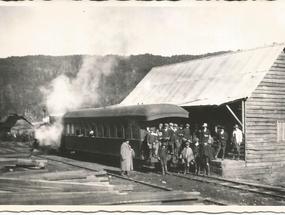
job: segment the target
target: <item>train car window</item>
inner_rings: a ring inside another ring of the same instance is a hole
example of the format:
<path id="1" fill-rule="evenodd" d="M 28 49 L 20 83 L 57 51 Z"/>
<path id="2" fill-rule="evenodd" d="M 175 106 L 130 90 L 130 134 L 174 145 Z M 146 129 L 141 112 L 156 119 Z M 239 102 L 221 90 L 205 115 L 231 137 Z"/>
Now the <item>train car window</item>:
<path id="1" fill-rule="evenodd" d="M 74 135 L 75 133 L 74 124 L 71 124 L 71 135 Z"/>
<path id="2" fill-rule="evenodd" d="M 93 128 L 94 132 L 94 136 L 97 137 L 98 135 L 98 130 L 96 124 L 95 124 Z"/>
<path id="3" fill-rule="evenodd" d="M 68 122 L 65 127 L 66 128 L 65 133 L 66 135 L 70 135 L 70 124 Z"/>
<path id="4" fill-rule="evenodd" d="M 83 137 L 85 133 L 85 129 L 81 127 L 79 130 L 80 132 L 78 136 L 81 137 Z M 82 126 L 82 125 L 81 124 L 81 126 Z"/>
<path id="5" fill-rule="evenodd" d="M 140 140 L 143 141 L 144 141 L 145 137 L 146 137 L 147 133 L 146 129 L 142 129 L 141 127 L 140 132 Z"/>
<path id="6" fill-rule="evenodd" d="M 83 129 L 82 127 L 82 135 L 84 136 L 88 136 L 88 131 L 85 126 Z"/>
<path id="7" fill-rule="evenodd" d="M 91 136 L 90 134 L 90 132 L 92 133 L 92 136 L 94 137 L 94 129 L 91 122 L 88 123 L 88 135 Z M 92 132 L 91 131 L 92 131 Z"/>
<path id="8" fill-rule="evenodd" d="M 72 131 L 72 124 L 71 123 L 67 124 L 69 125 L 68 135 L 72 135 L 73 134 Z"/>
<path id="9" fill-rule="evenodd" d="M 121 125 L 117 126 L 117 137 L 119 138 L 123 138 L 123 126 L 119 126 Z"/>
<path id="10" fill-rule="evenodd" d="M 131 127 L 129 126 L 128 125 L 125 129 L 125 135 L 126 139 L 131 139 L 132 137 Z"/>
<path id="11" fill-rule="evenodd" d="M 80 128 L 80 126 L 77 122 L 74 126 L 75 128 L 75 134 L 76 136 L 80 135 L 80 131 L 81 133 Z"/>
<path id="12" fill-rule="evenodd" d="M 116 138 L 116 129 L 114 125 L 111 125 L 110 128 L 110 137 L 114 138 L 115 136 Z"/>
<path id="13" fill-rule="evenodd" d="M 86 136 L 87 138 L 88 134 L 88 129 L 86 124 L 85 122 L 82 126 L 82 129 L 83 133 L 82 131 L 83 136 Z"/>
<path id="14" fill-rule="evenodd" d="M 69 131 L 70 127 L 69 129 L 69 123 L 65 124 L 65 135 L 69 135 Z"/>
<path id="15" fill-rule="evenodd" d="M 90 129 L 91 131 L 90 126 L 88 122 L 85 124 L 85 136 L 88 137 L 89 135 Z"/>
<path id="16" fill-rule="evenodd" d="M 103 125 L 104 133 L 104 137 L 109 137 L 110 136 L 109 131 L 109 125 L 105 124 Z"/>
<path id="17" fill-rule="evenodd" d="M 91 123 L 91 130 L 93 130 L 93 135 L 94 137 L 98 136 L 97 127 L 95 123 Z"/>
<path id="18" fill-rule="evenodd" d="M 98 137 L 103 137 L 104 134 L 103 127 L 102 125 L 98 125 L 97 128 L 98 133 Z"/>
<path id="19" fill-rule="evenodd" d="M 123 126 L 121 126 L 122 132 L 122 138 L 123 138 L 127 137 L 125 135 L 125 127 Z"/>
<path id="20" fill-rule="evenodd" d="M 77 128 L 75 130 L 75 135 L 78 136 L 80 135 L 80 130 L 81 129 Z"/>
<path id="21" fill-rule="evenodd" d="M 136 125 L 132 125 L 132 139 L 139 139 L 139 130 L 137 126 Z"/>

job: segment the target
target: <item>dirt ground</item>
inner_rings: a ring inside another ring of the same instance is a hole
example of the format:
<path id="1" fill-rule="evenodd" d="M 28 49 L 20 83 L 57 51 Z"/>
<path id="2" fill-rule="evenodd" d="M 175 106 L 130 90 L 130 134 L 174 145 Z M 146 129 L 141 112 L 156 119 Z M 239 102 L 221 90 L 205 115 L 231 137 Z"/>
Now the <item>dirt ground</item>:
<path id="1" fill-rule="evenodd" d="M 135 178 L 139 178 L 142 180 L 149 181 L 156 184 L 160 184 L 174 189 L 188 191 L 196 191 L 201 193 L 201 197 L 205 198 L 209 198 L 218 201 L 222 202 L 228 205 L 238 205 L 265 206 L 263 205 L 270 206 L 285 205 L 285 201 L 280 199 L 267 196 L 267 197 L 262 195 L 229 188 L 217 185 L 210 184 L 197 181 L 191 181 L 186 179 L 180 178 L 175 177 L 177 176 L 167 175 L 163 176 L 155 173 L 150 173 L 147 175 L 139 173 L 134 172 L 132 176 Z"/>
<path id="2" fill-rule="evenodd" d="M 210 199 L 222 202 L 228 205 L 240 205 L 259 206 L 263 205 L 270 206 L 285 205 L 285 200 L 280 199 L 275 197 L 266 196 L 259 194 L 226 187 L 222 186 L 205 183 L 197 181 L 180 178 L 172 175 L 166 175 L 164 176 L 159 173 L 152 171 L 143 171 L 145 172 L 137 171 L 132 172 L 130 177 L 139 180 L 169 187 L 175 190 L 179 190 L 193 192 L 200 192 L 202 198 L 210 198 Z M 96 160 L 91 158 L 87 156 L 84 156 L 84 160 L 85 159 L 92 162 L 97 162 L 95 165 L 102 165 L 104 169 L 110 169 L 115 172 L 119 173 L 120 170 L 117 163 L 112 165 L 109 161 L 108 165 L 104 164 L 104 161 L 100 160 L 100 164 Z"/>
<path id="3" fill-rule="evenodd" d="M 261 206 L 265 205 L 268 206 L 272 206 L 285 205 L 285 201 L 281 199 L 274 197 L 266 196 L 259 194 L 239 190 L 221 186 L 222 185 L 215 185 L 187 179 L 177 177 L 173 175 L 168 175 L 162 176 L 161 174 L 154 172 L 143 172 L 133 171 L 130 177 L 139 180 L 151 183 L 168 187 L 174 190 L 179 190 L 191 192 L 200 192 L 202 198 L 209 198 L 216 201 L 224 203 L 228 205 L 244 205 Z M 4 142 L 0 142 L 0 156 L 5 157 L 9 157 L 13 154 L 18 157 L 27 156 L 29 155 L 29 144 L 12 142 L 13 143 Z M 95 165 L 100 166 L 104 169 L 117 173 L 121 172 L 117 165 L 104 164 L 100 163 L 101 164 L 96 163 Z M 90 162 L 89 166 L 90 165 L 94 164 L 95 160 L 87 156 L 80 156 L 78 157 L 74 156 L 73 159 L 84 160 Z M 58 169 L 58 165 L 52 165 L 48 168 L 54 169 L 54 170 Z M 59 169 L 65 170 L 69 168 L 68 165 L 64 165 Z M 110 178 L 110 183 L 115 179 Z"/>

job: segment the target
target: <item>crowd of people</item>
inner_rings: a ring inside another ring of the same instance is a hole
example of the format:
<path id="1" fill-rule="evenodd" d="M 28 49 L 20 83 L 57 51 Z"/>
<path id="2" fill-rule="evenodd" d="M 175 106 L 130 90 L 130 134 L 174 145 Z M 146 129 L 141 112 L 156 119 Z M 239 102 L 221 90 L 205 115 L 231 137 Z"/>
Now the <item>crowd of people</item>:
<path id="1" fill-rule="evenodd" d="M 166 123 L 164 124 L 160 123 L 157 128 L 153 127 L 147 127 L 144 143 L 142 150 L 143 158 L 150 163 L 157 161 L 159 161 L 161 165 L 161 170 L 162 174 L 167 174 L 170 165 L 175 163 L 175 166 L 185 174 L 189 173 L 191 171 L 198 174 L 202 171 L 204 173 L 208 175 L 210 171 L 210 164 L 211 160 L 219 158 L 223 160 L 225 156 L 227 146 L 231 145 L 235 160 L 240 158 L 240 146 L 243 140 L 243 134 L 238 125 L 234 126 L 230 137 L 224 126 L 216 126 L 215 131 L 211 133 L 208 127 L 207 123 L 203 123 L 200 129 L 198 127 L 193 131 L 190 130 L 190 124 L 186 123 L 185 125 L 178 125 L 174 123 Z"/>

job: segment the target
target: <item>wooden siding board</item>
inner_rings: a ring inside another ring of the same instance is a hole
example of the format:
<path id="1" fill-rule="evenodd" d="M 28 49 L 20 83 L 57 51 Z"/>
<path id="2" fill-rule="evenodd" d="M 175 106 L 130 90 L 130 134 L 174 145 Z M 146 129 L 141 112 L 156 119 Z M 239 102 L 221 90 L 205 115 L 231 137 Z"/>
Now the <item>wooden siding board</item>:
<path id="1" fill-rule="evenodd" d="M 277 73 L 278 72 L 269 73 L 267 74 L 269 79 L 284 78 L 285 74 L 285 69 L 283 72 Z"/>
<path id="2" fill-rule="evenodd" d="M 280 86 L 268 85 L 263 85 L 261 86 L 257 89 L 256 89 L 254 93 L 259 92 L 263 92 L 268 93 L 266 92 L 271 92 L 282 93 L 280 94 L 284 93 L 285 86 L 284 85 Z"/>
<path id="3" fill-rule="evenodd" d="M 255 108 L 255 106 L 260 107 L 260 106 L 263 107 L 276 107 L 274 106 L 280 107 L 285 106 L 285 100 L 284 102 L 282 101 L 274 103 L 270 103 L 262 101 L 257 101 L 253 102 L 250 102 L 248 105 L 248 109 L 251 108 Z"/>
<path id="4" fill-rule="evenodd" d="M 275 151 L 281 151 L 279 152 L 284 154 L 284 152 L 285 148 L 277 147 L 272 147 L 268 145 L 266 146 L 262 146 L 257 149 L 256 150 L 256 145 L 254 149 L 253 146 L 247 146 L 247 153 L 250 154 L 254 155 L 258 154 L 262 154 L 262 153 L 264 154 L 265 152 L 272 153 L 272 154 L 277 152 Z"/>
<path id="5" fill-rule="evenodd" d="M 259 126 L 257 127 L 272 126 L 276 126 L 276 122 L 270 121 L 261 121 L 261 120 L 259 121 L 255 120 L 257 121 L 245 121 L 247 122 L 247 126 L 248 128 L 253 126 L 255 127 Z"/>
<path id="6" fill-rule="evenodd" d="M 260 98 L 264 99 L 265 97 L 265 99 L 268 98 L 280 100 L 285 99 L 285 96 L 283 95 L 275 95 L 273 94 L 261 93 L 256 92 L 252 94 L 251 99 Z"/>
<path id="7" fill-rule="evenodd" d="M 249 105 L 249 106 L 248 110 L 253 111 L 257 110 L 262 111 L 272 111 L 269 113 L 274 112 L 276 113 L 276 111 L 285 111 L 284 109 L 284 105 L 272 105 L 266 104 L 268 105 Z"/>

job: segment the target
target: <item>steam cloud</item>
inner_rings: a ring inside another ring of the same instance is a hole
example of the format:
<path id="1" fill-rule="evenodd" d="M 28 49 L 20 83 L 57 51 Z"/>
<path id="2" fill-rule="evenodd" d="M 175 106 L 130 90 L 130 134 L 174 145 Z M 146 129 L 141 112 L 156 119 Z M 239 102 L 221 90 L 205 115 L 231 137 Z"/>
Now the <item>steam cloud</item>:
<path id="1" fill-rule="evenodd" d="M 47 110 L 50 115 L 58 116 L 58 120 L 50 126 L 43 126 L 36 130 L 35 136 L 43 146 L 50 146 L 53 148 L 58 148 L 60 144 L 60 138 L 63 130 L 62 119 L 61 117 L 68 111 L 85 107 L 91 107 L 95 105 L 100 97 L 98 93 L 98 88 L 102 77 L 110 75 L 114 70 L 114 68 L 117 63 L 116 59 L 110 56 L 103 61 L 103 60 L 93 56 L 87 56 L 83 59 L 83 63 L 75 78 L 70 78 L 64 74 L 60 75 L 52 81 L 48 87 L 43 87 L 40 89 L 45 98 Z"/>

